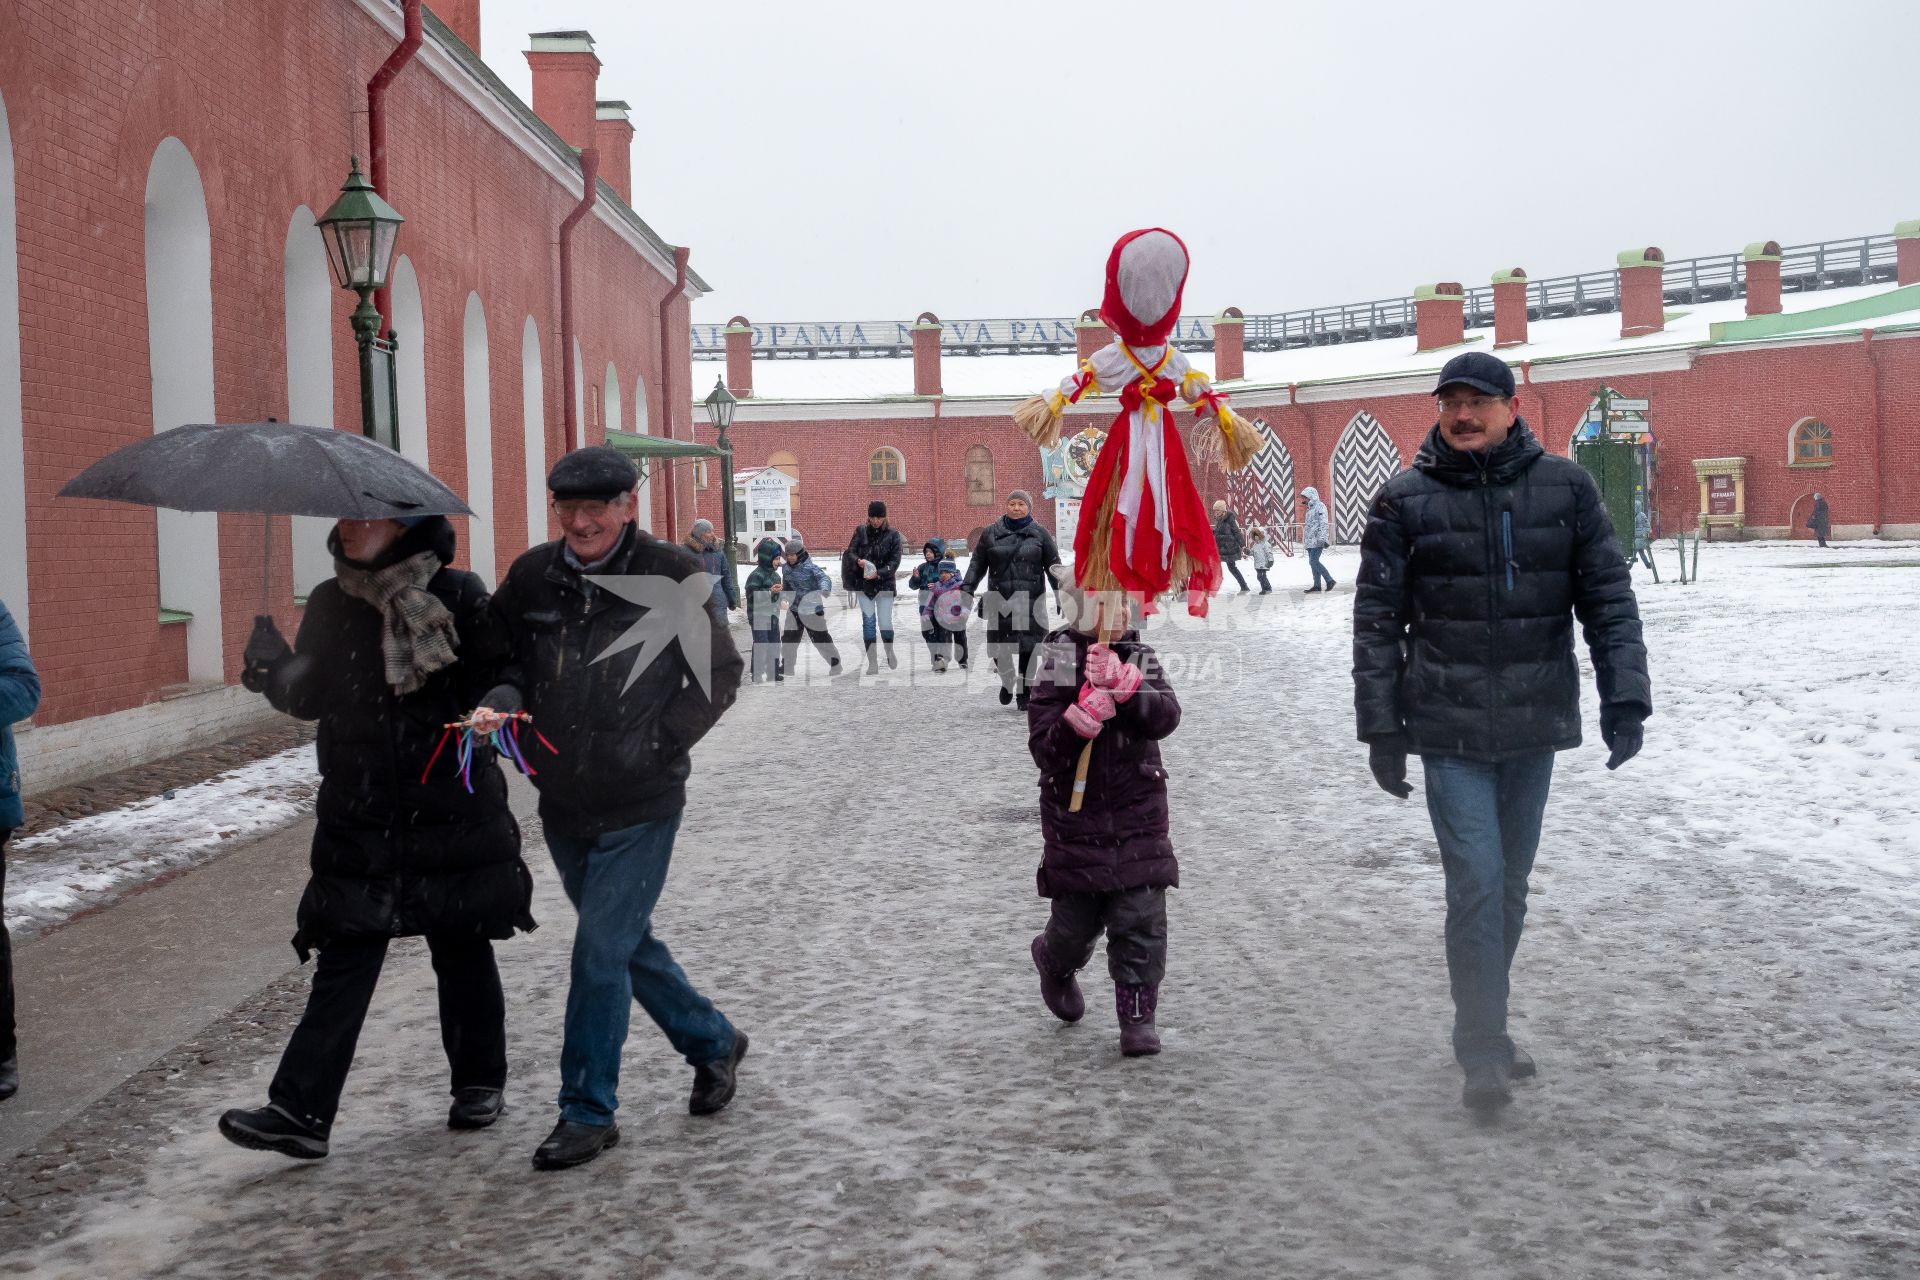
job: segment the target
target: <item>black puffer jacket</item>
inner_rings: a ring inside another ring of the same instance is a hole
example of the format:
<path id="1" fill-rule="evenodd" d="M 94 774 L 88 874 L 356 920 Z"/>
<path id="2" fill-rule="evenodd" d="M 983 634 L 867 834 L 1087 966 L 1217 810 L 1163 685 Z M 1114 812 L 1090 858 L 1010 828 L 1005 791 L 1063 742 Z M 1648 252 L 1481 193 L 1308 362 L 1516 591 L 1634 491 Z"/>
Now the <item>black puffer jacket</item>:
<path id="1" fill-rule="evenodd" d="M 1412 752 L 1486 760 L 1580 745 L 1579 675 L 1573 645 L 1573 620 L 1577 615 L 1592 656 L 1602 706 L 1648 716 L 1652 708 L 1646 653 L 1632 584 L 1595 482 L 1577 463 L 1547 454 L 1522 420 L 1504 442 L 1483 453 L 1458 452 L 1431 430 L 1412 467 L 1389 480 L 1376 499 L 1364 534 L 1354 615 L 1354 671 L 1358 737 L 1373 742 L 1404 734 Z"/>
<path id="2" fill-rule="evenodd" d="M 973 551 L 963 585 L 970 594 L 975 594 L 983 578 L 991 590 L 1007 600 L 1023 592 L 1031 603 L 1038 604 L 1055 585 L 1049 570 L 1060 563 L 1057 546 L 1051 534 L 1034 519 L 1015 529 L 1004 516 L 983 531 Z"/>
<path id="3" fill-rule="evenodd" d="M 328 579 L 311 592 L 292 655 L 274 663 L 264 691 L 274 707 L 299 719 L 316 720 L 320 783 L 309 881 L 300 903 L 294 945 L 301 955 L 335 937 L 462 933 L 505 939 L 517 928 L 531 930 L 531 877 L 520 856 L 520 834 L 509 810 L 505 783 L 490 746 L 475 749 L 470 795 L 461 784 L 450 744 L 426 771 L 445 724 L 464 716 L 494 679 L 505 654 L 504 638 L 490 622 L 485 584 L 472 573 L 443 567 L 426 586 L 452 613 L 458 633 L 457 663 L 430 676 L 421 690 L 396 696 L 385 677 L 380 613 Z M 385 567 L 427 549 L 449 564 L 456 544 L 450 522 L 436 517 L 406 532 L 373 567 Z"/>
<path id="4" fill-rule="evenodd" d="M 859 592 L 872 597 L 882 593 L 895 594 L 897 573 L 903 554 L 902 536 L 890 524 L 884 523 L 877 529 L 863 521 L 854 531 L 842 558 L 842 588 L 848 591 Z M 875 578 L 867 579 L 859 563 L 863 559 L 875 565 Z"/>
<path id="5" fill-rule="evenodd" d="M 526 709 L 558 755 L 540 749 L 533 758 L 543 824 L 563 834 L 588 839 L 613 830 L 668 818 L 684 810 L 691 749 L 736 699 L 744 664 L 722 615 L 705 607 L 705 595 L 667 594 L 676 613 L 656 621 L 664 648 L 643 642 L 620 651 L 613 646 L 655 611 L 589 582 L 565 560 L 563 540 L 532 548 L 516 559 L 492 602 L 492 612 L 511 638 L 512 660 L 502 673 L 502 685 L 487 695 L 488 705 L 500 710 Z M 596 574 L 654 579 L 648 591 L 704 572 L 691 553 L 628 526 L 606 564 Z M 684 643 L 705 651 L 697 677 Z"/>
<path id="6" fill-rule="evenodd" d="M 1223 513 L 1213 522 L 1212 530 L 1218 553 L 1223 561 L 1236 560 L 1245 555 L 1244 541 L 1236 519 L 1231 510 Z"/>

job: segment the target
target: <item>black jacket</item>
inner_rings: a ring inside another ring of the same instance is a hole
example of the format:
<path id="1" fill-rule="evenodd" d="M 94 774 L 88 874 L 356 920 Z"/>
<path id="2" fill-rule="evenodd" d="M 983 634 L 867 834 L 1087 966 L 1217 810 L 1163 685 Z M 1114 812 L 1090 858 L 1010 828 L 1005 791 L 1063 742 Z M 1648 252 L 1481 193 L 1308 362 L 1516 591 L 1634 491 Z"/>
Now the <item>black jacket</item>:
<path id="1" fill-rule="evenodd" d="M 1219 556 L 1223 561 L 1236 560 L 1245 554 L 1243 538 L 1235 517 L 1231 511 L 1222 513 L 1213 523 L 1212 530 Z"/>
<path id="2" fill-rule="evenodd" d="M 565 835 L 583 838 L 676 815 L 684 808 L 690 749 L 735 701 L 744 665 L 722 615 L 706 607 L 707 592 L 672 594 L 667 581 L 681 583 L 704 570 L 692 554 L 629 526 L 599 575 L 653 578 L 640 590 L 669 593 L 665 610 L 635 603 L 591 582 L 566 562 L 563 540 L 531 548 L 515 561 L 492 602 L 492 612 L 510 637 L 512 657 L 488 703 L 498 710 L 527 710 L 557 754 L 538 747 L 532 756 L 543 824 Z M 645 643 L 615 648 L 636 624 L 655 617 L 664 649 Z M 702 688 L 681 639 L 706 646 Z"/>
<path id="3" fill-rule="evenodd" d="M 1573 644 L 1573 619 L 1577 616 L 1592 656 L 1602 707 L 1649 715 L 1652 707 L 1645 649 L 1631 580 L 1595 482 L 1580 465 L 1546 453 L 1522 420 L 1504 442 L 1483 453 L 1458 452 L 1431 430 L 1411 468 L 1388 480 L 1373 505 L 1364 535 L 1354 614 L 1354 671 L 1358 737 L 1371 742 L 1404 735 L 1411 752 L 1490 761 L 1530 752 L 1573 748 L 1581 742 L 1578 669 Z"/>
<path id="4" fill-rule="evenodd" d="M 1819 498 L 1813 502 L 1807 524 L 1808 528 L 1816 531 L 1824 538 L 1830 530 L 1830 506 L 1824 498 Z"/>
<path id="5" fill-rule="evenodd" d="M 1019 528 L 1012 528 L 1004 516 L 983 531 L 972 555 L 963 585 L 969 594 L 976 594 L 983 578 L 992 591 L 1009 600 L 1021 593 L 1036 604 L 1045 598 L 1045 593 L 1056 586 L 1048 570 L 1060 563 L 1057 546 L 1051 534 L 1034 519 Z"/>
<path id="6" fill-rule="evenodd" d="M 312 590 L 292 653 L 273 664 L 264 691 L 274 707 L 299 719 L 318 720 L 317 751 L 321 777 L 309 882 L 299 905 L 295 947 L 302 955 L 336 937 L 463 933 L 506 939 L 516 927 L 531 930 L 531 876 L 520 858 L 520 833 L 509 811 L 505 782 L 490 747 L 476 747 L 471 768 L 472 794 L 461 783 L 450 742 L 427 770 L 446 723 L 461 718 L 494 680 L 505 653 L 505 639 L 491 623 L 485 584 L 472 573 L 442 567 L 426 586 L 453 614 L 458 634 L 457 663 L 430 676 L 421 690 L 399 697 L 385 680 L 380 613 L 329 579 Z M 374 567 L 382 567 L 429 549 L 445 564 L 454 558 L 454 532 L 445 518 L 435 518 L 405 533 Z"/>
<path id="7" fill-rule="evenodd" d="M 884 592 L 891 594 L 896 591 L 896 576 L 903 552 L 903 541 L 899 532 L 885 522 L 877 530 L 863 521 L 855 530 L 842 557 L 842 588 L 849 591 L 857 591 L 872 597 Z M 864 558 L 875 566 L 876 576 L 867 580 L 858 562 Z"/>

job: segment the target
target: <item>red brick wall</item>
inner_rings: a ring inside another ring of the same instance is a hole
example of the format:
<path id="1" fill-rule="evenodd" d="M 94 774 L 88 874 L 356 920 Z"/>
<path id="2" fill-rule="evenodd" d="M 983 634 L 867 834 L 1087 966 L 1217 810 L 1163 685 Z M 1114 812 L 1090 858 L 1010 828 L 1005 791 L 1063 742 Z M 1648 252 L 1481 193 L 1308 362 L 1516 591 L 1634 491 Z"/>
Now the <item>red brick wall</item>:
<path id="1" fill-rule="evenodd" d="M 365 85 L 395 40 L 350 0 L 295 6 L 101 0 L 81 7 L 48 0 L 0 0 L 0 93 L 7 103 L 17 174 L 28 549 L 35 651 L 47 688 L 38 721 L 56 723 L 137 705 L 186 676 L 182 628 L 158 626 L 155 516 L 141 507 L 53 500 L 64 481 L 109 450 L 152 434 L 144 259 L 144 188 L 153 151 L 166 136 L 181 138 L 197 165 L 211 225 L 216 415 L 224 422 L 287 416 L 282 254 L 289 218 L 300 204 L 323 211 L 343 180 L 350 151 L 365 155 Z M 530 314 L 540 330 L 550 459 L 559 451 L 562 383 L 557 328 L 557 225 L 578 200 L 578 181 L 561 185 L 417 60 L 398 75 L 387 96 L 391 200 L 407 218 L 398 246 L 418 270 L 426 333 L 401 337 L 424 345 L 430 466 L 459 492 L 467 485 L 462 358 L 465 300 L 477 290 L 485 309 L 490 360 L 496 566 L 502 573 L 526 541 L 520 336 Z M 645 380 L 654 430 L 664 421 L 657 308 L 672 284 L 592 216 L 576 236 L 576 321 L 589 386 L 615 361 L 630 416 L 635 376 Z M 230 680 L 260 597 L 259 518 L 220 518 L 223 632 Z M 351 295 L 335 292 L 337 424 L 357 423 L 358 383 L 347 325 Z M 276 521 L 271 597 L 283 631 L 295 628 L 286 521 Z M 671 311 L 677 418 L 686 423 L 686 304 Z"/>

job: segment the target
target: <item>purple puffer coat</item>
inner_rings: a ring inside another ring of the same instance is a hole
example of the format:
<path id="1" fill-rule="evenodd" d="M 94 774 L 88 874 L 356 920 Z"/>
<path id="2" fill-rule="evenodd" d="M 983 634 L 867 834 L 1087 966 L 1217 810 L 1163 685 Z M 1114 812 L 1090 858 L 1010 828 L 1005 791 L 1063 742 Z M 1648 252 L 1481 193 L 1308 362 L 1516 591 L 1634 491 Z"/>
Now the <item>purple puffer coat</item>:
<path id="1" fill-rule="evenodd" d="M 1170 843 L 1167 789 L 1158 743 L 1177 728 L 1181 710 L 1152 649 L 1130 631 L 1111 646 L 1122 659 L 1142 669 L 1144 681 L 1094 740 L 1085 801 L 1079 813 L 1067 810 L 1084 740 L 1063 718 L 1078 696 L 1085 653 L 1095 638 L 1066 627 L 1051 633 L 1041 647 L 1028 710 L 1031 752 L 1040 769 L 1040 805 L 1045 850 L 1037 884 L 1040 896 L 1178 885 L 1178 866 Z"/>

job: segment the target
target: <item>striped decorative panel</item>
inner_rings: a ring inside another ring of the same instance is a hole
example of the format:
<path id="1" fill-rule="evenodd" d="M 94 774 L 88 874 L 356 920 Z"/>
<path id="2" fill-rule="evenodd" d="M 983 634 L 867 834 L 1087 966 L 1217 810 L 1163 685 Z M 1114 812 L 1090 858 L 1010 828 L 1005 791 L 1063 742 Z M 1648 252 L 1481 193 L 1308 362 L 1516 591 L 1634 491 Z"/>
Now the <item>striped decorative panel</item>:
<path id="1" fill-rule="evenodd" d="M 1256 454 L 1248 467 L 1228 477 L 1228 491 L 1230 502 L 1244 530 L 1249 524 L 1260 524 L 1277 535 L 1279 529 L 1292 520 L 1295 503 L 1295 476 L 1291 456 L 1263 419 L 1254 419 L 1254 424 L 1266 442 L 1265 448 Z"/>
<path id="2" fill-rule="evenodd" d="M 1367 412 L 1361 410 L 1346 426 L 1331 458 L 1332 502 L 1332 540 L 1340 545 L 1360 542 L 1372 502 L 1386 482 L 1402 468 L 1401 458 L 1381 424 Z"/>

